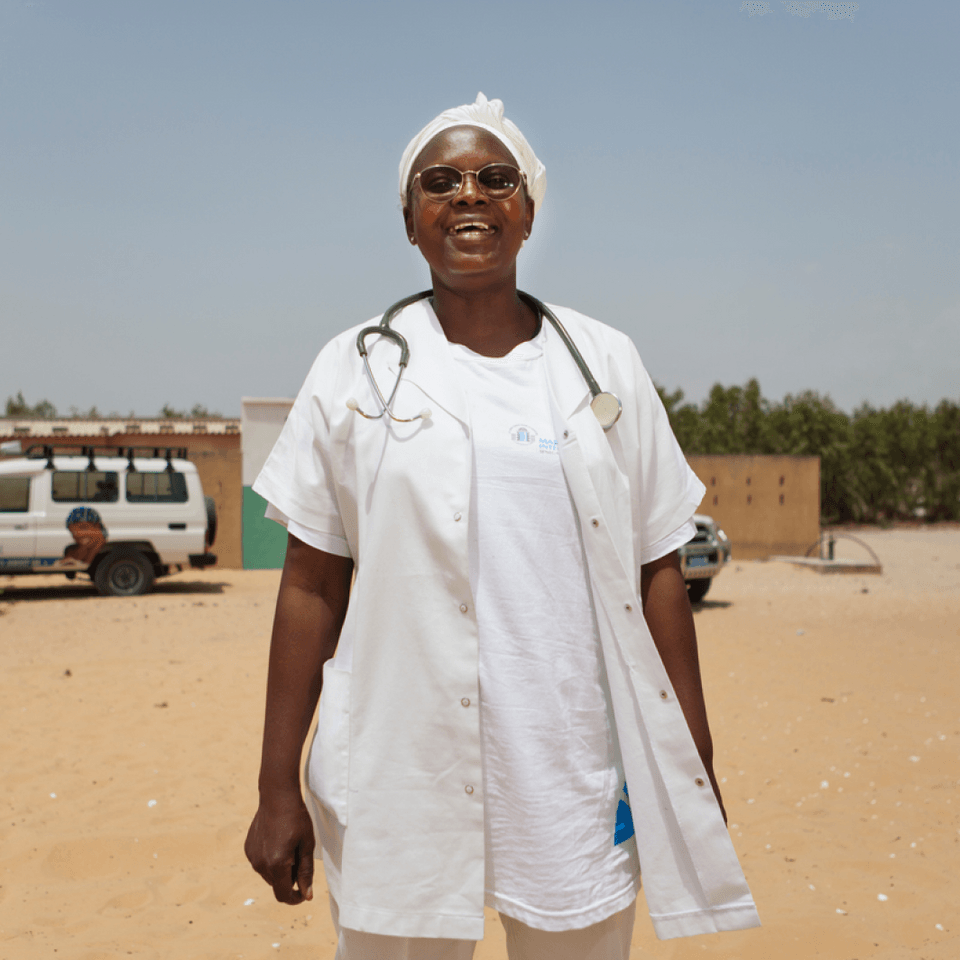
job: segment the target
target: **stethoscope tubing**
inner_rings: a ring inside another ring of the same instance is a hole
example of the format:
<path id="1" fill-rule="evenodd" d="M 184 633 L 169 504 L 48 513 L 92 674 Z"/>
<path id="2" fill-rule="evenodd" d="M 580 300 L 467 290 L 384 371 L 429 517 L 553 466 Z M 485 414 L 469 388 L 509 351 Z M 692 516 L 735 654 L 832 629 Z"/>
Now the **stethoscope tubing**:
<path id="1" fill-rule="evenodd" d="M 549 320 L 564 343 L 579 369 L 590 390 L 592 397 L 596 398 L 602 392 L 580 352 L 560 320 L 547 305 L 526 292 L 518 290 L 517 295 L 531 307 Z"/>
<path id="2" fill-rule="evenodd" d="M 428 289 L 399 300 L 385 312 L 377 325 L 365 327 L 359 331 L 356 341 L 357 349 L 363 361 L 368 376 L 381 403 L 382 409 L 379 415 L 370 415 L 362 412 L 353 397 L 347 403 L 348 407 L 368 419 L 379 419 L 386 415 L 399 422 L 411 422 L 417 419 L 430 419 L 430 410 L 423 411 L 416 417 L 407 419 L 395 417 L 391 408 L 410 357 L 409 345 L 406 338 L 391 327 L 391 322 L 403 309 L 421 300 L 432 297 L 433 289 Z M 523 302 L 549 320 L 566 347 L 584 379 L 592 395 L 592 407 L 604 430 L 609 430 L 619 417 L 621 408 L 620 401 L 615 395 L 602 391 L 580 352 L 562 323 L 552 310 L 539 300 L 526 292 L 518 290 L 517 294 Z M 384 398 L 370 367 L 365 341 L 367 337 L 375 334 L 390 339 L 400 350 L 399 374 L 389 398 Z M 617 405 L 615 411 L 610 405 L 611 401 Z M 601 415 L 601 408 L 606 408 Z"/>

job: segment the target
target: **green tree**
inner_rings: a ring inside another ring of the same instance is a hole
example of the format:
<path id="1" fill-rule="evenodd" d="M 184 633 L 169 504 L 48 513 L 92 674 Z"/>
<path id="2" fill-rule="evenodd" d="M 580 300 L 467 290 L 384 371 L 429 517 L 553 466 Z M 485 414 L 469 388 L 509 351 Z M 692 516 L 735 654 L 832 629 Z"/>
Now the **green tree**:
<path id="1" fill-rule="evenodd" d="M 102 417 L 96 405 L 92 405 L 88 410 L 84 411 L 74 406 L 71 407 L 70 412 L 71 418 L 78 419 L 98 419 Z"/>
<path id="2" fill-rule="evenodd" d="M 673 430 L 682 449 L 688 452 L 694 452 L 699 445 L 700 416 L 698 408 L 693 404 L 683 404 L 684 392 L 678 388 L 673 394 L 668 394 L 664 388 L 658 385 L 656 389 L 668 415 Z"/>
<path id="3" fill-rule="evenodd" d="M 829 396 L 810 391 L 785 397 L 780 404 L 763 399 L 758 382 L 752 378 L 744 387 L 715 384 L 702 405 L 683 404 L 683 392 L 657 388 L 681 447 L 689 454 L 754 454 L 819 455 L 821 463 L 821 516 L 827 522 L 856 522 L 879 523 L 925 516 L 930 519 L 960 519 L 960 405 L 944 399 L 934 411 L 902 400 L 883 411 L 864 404 L 851 417 L 836 408 Z"/>
<path id="4" fill-rule="evenodd" d="M 57 412 L 54 405 L 45 399 L 32 406 L 27 403 L 23 395 L 22 391 L 18 391 L 16 397 L 8 397 L 6 403 L 6 417 L 12 417 L 42 419 L 53 419 L 57 417 Z"/>
<path id="5" fill-rule="evenodd" d="M 206 406 L 201 404 L 196 404 L 188 411 L 178 410 L 168 403 L 165 403 L 160 412 L 159 416 L 163 418 L 172 419 L 222 419 L 222 415 L 218 412 L 210 412 Z"/>
<path id="6" fill-rule="evenodd" d="M 931 520 L 960 520 L 960 404 L 943 399 L 930 417 L 930 441 L 933 451 L 932 459 L 927 470 L 924 474 L 922 486 L 927 518 Z"/>
<path id="7" fill-rule="evenodd" d="M 682 389 L 669 394 L 662 387 L 657 388 L 675 433 L 683 449 L 690 454 L 752 453 L 767 452 L 770 442 L 768 435 L 769 404 L 763 399 L 758 381 L 752 378 L 744 387 L 734 386 L 727 389 L 718 383 L 713 386 L 706 402 L 699 408 L 692 404 L 682 404 L 683 396 Z"/>
<path id="8" fill-rule="evenodd" d="M 837 409 L 830 398 L 811 391 L 806 391 L 796 396 L 787 395 L 781 403 L 770 406 L 767 433 L 768 444 L 766 449 L 754 451 L 786 455 L 820 457 L 821 515 L 832 522 L 852 520 L 857 512 L 856 493 L 851 487 L 849 455 L 850 443 L 850 419 Z"/>
<path id="9" fill-rule="evenodd" d="M 762 397 L 758 380 L 752 379 L 743 387 L 724 388 L 720 383 L 714 385 L 701 412 L 702 423 L 699 444 L 703 448 L 697 452 L 741 454 L 765 452 L 769 445 L 768 428 L 769 405 Z"/>

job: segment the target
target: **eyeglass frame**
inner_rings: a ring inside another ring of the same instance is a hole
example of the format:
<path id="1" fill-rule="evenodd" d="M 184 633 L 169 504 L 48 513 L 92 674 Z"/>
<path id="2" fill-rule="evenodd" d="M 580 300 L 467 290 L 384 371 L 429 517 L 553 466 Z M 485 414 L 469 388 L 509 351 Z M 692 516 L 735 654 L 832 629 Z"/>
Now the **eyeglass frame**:
<path id="1" fill-rule="evenodd" d="M 416 174 L 410 184 L 410 191 L 412 191 L 414 184 L 418 183 L 422 174 L 437 168 L 451 169 L 460 175 L 460 182 L 455 192 L 442 198 L 431 196 L 420 183 L 420 191 L 429 202 L 441 204 L 455 200 L 460 194 L 464 186 L 468 174 L 473 175 L 477 191 L 485 198 L 493 202 L 506 202 L 516 196 L 521 186 L 526 187 L 526 174 L 516 165 L 501 161 L 494 161 L 476 170 L 462 171 L 450 164 L 432 164 Z M 493 197 L 488 194 L 480 182 L 479 174 L 490 167 L 503 166 L 516 170 L 519 175 L 515 189 L 507 197 Z"/>

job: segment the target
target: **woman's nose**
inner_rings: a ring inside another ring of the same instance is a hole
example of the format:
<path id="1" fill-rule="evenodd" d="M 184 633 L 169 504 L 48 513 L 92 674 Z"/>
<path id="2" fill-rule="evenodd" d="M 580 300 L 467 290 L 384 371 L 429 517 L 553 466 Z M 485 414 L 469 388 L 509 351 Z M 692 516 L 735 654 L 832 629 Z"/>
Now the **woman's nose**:
<path id="1" fill-rule="evenodd" d="M 477 181 L 476 174 L 471 171 L 462 173 L 463 178 L 460 189 L 454 199 L 454 202 L 474 203 L 481 202 L 486 202 L 487 199 L 479 188 Z"/>

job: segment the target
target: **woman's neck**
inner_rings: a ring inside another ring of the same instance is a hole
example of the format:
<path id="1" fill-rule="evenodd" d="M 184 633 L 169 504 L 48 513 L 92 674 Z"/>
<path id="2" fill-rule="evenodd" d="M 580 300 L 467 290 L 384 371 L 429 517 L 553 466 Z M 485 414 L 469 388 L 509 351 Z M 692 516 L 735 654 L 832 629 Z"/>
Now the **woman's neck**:
<path id="1" fill-rule="evenodd" d="M 481 291 L 462 292 L 450 290 L 434 282 L 433 306 L 444 333 L 450 342 L 460 344 L 483 356 L 498 357 L 507 355 L 519 344 L 533 338 L 539 330 L 540 319 L 537 313 L 519 299 L 515 283 Z"/>

